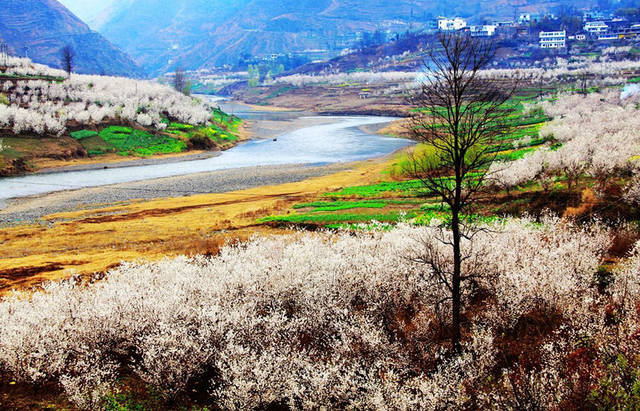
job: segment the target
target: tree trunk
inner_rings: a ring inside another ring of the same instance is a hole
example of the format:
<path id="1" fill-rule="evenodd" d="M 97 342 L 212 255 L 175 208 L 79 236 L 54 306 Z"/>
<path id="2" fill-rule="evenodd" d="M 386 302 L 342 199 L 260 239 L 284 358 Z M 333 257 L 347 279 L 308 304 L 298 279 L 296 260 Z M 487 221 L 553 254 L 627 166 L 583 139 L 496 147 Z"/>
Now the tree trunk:
<path id="1" fill-rule="evenodd" d="M 458 353 L 461 351 L 461 322 L 460 318 L 461 304 L 461 246 L 461 240 L 459 214 L 458 207 L 454 206 L 452 209 L 452 224 L 453 246 L 453 252 L 454 266 L 452 282 L 452 333 L 451 340 L 454 351 Z"/>

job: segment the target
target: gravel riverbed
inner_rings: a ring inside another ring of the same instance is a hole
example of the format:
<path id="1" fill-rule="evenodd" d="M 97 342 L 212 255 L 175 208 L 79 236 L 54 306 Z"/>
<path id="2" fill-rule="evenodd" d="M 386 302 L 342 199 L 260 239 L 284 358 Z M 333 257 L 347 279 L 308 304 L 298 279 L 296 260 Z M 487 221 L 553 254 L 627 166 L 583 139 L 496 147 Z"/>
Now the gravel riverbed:
<path id="1" fill-rule="evenodd" d="M 311 178 L 330 174 L 349 169 L 351 165 L 342 163 L 327 165 L 299 165 L 267 166 L 220 170 L 211 172 L 112 185 L 59 192 L 38 196 L 9 200 L 0 211 L 0 226 L 6 226 L 42 222 L 43 218 L 55 213 L 102 207 L 108 205 L 143 200 L 171 197 L 180 197 L 201 194 L 229 192 L 263 186 L 296 182 Z"/>

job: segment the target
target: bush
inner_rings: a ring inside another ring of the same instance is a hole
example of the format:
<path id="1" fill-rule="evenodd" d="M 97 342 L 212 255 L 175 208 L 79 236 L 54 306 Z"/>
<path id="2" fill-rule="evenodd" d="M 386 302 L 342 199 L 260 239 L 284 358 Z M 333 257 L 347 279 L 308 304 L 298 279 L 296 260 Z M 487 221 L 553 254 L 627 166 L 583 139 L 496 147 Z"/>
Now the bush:
<path id="1" fill-rule="evenodd" d="M 405 226 L 386 232 L 293 235 L 263 239 L 224 248 L 216 258 L 179 258 L 152 264 L 126 264 L 89 286 L 72 281 L 50 284 L 30 296 L 17 294 L 0 303 L 0 370 L 19 380 L 33 382 L 58 381 L 77 403 L 86 407 L 98 407 L 123 370 L 129 370 L 168 398 L 197 391 L 221 409 L 247 409 L 283 405 L 293 408 L 421 409 L 448 408 L 480 408 L 513 402 L 513 392 L 521 392 L 527 380 L 536 387 L 536 399 L 552 409 L 571 394 L 571 377 L 562 378 L 566 358 L 588 333 L 593 346 L 616 341 L 600 322 L 605 310 L 591 281 L 608 243 L 608 232 L 597 226 L 582 228 L 547 218 L 541 226 L 530 221 L 512 221 L 478 234 L 463 270 L 479 275 L 464 295 L 466 325 L 463 354 L 456 357 L 446 356 L 446 307 L 438 305 L 447 291 L 430 279 L 427 267 L 417 262 L 427 243 L 447 265 L 450 249 L 436 240 L 443 234 L 437 227 L 412 228 Z M 630 307 L 624 298 L 640 296 L 636 282 L 640 260 L 639 254 L 616 273 L 609 297 L 623 313 Z M 518 358 L 521 335 L 536 336 L 528 351 L 530 357 Z M 518 370 L 522 378 L 504 379 L 519 364 L 534 364 Z M 496 347 L 513 347 L 514 357 L 505 358 Z M 541 313 L 553 313 L 554 327 L 541 327 L 547 317 Z M 632 314 L 625 314 L 623 323 L 630 327 Z M 564 323 L 562 334 L 552 332 Z"/>

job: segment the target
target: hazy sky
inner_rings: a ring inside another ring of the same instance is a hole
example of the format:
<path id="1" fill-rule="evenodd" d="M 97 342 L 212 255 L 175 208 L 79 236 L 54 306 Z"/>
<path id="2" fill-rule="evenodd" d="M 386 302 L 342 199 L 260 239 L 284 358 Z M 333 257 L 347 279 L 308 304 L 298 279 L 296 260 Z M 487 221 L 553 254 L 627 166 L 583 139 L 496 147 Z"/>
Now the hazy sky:
<path id="1" fill-rule="evenodd" d="M 86 22 L 97 15 L 100 12 L 108 7 L 115 0 L 58 0 L 69 9 L 76 15 Z"/>

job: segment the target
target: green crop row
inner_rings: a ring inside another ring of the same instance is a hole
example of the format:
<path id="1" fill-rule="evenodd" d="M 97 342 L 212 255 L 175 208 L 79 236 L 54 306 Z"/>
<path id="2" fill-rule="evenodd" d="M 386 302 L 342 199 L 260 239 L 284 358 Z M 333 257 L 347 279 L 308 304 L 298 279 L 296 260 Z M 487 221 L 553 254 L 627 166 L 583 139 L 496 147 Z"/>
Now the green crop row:
<path id="1" fill-rule="evenodd" d="M 71 137 L 77 140 L 80 140 L 98 135 L 99 134 L 95 131 L 91 130 L 81 130 L 73 132 L 70 133 Z"/>
<path id="2" fill-rule="evenodd" d="M 397 222 L 417 217 L 417 213 L 411 211 L 407 213 L 393 211 L 388 213 L 364 214 L 353 213 L 337 214 L 296 214 L 280 216 L 271 216 L 260 219 L 258 222 L 263 223 L 280 223 L 303 224 L 330 224 L 347 223 L 370 222 L 374 221 L 383 222 Z"/>
<path id="3" fill-rule="evenodd" d="M 521 149 L 512 151 L 504 153 L 497 154 L 495 158 L 496 161 L 500 161 L 509 162 L 518 160 L 524 158 L 528 154 L 533 152 L 537 150 L 537 147 L 529 147 Z"/>
<path id="4" fill-rule="evenodd" d="M 122 155 L 129 155 L 148 156 L 157 154 L 178 153 L 183 151 L 187 148 L 186 143 L 178 139 L 162 136 L 157 136 L 149 133 L 143 130 L 133 129 L 128 127 L 116 126 L 111 126 L 100 131 L 99 137 L 111 146 L 113 152 L 116 152 Z"/>
<path id="5" fill-rule="evenodd" d="M 344 201 L 318 201 L 318 202 L 298 204 L 293 207 L 294 209 L 309 208 L 314 208 L 313 212 L 325 212 L 346 210 L 362 208 L 382 208 L 386 207 L 387 203 L 378 201 L 356 201 L 352 202 Z"/>
<path id="6" fill-rule="evenodd" d="M 376 197 L 386 193 L 394 193 L 413 194 L 423 189 L 423 183 L 419 180 L 408 180 L 410 181 L 394 182 L 386 182 L 370 185 L 347 187 L 335 192 L 324 194 L 328 197 L 348 197 L 350 196 L 366 198 Z"/>

